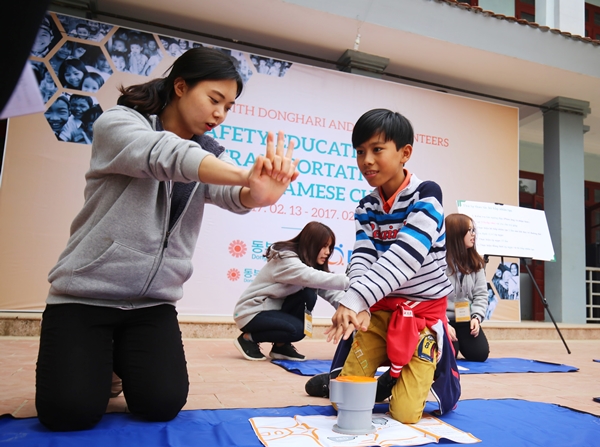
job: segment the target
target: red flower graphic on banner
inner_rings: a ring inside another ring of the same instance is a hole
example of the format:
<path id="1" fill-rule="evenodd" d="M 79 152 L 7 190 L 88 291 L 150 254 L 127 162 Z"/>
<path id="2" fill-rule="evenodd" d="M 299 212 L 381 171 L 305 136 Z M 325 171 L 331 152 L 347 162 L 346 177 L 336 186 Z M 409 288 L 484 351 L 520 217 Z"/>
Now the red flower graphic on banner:
<path id="1" fill-rule="evenodd" d="M 229 253 L 234 257 L 241 257 L 245 255 L 247 251 L 247 247 L 245 243 L 243 241 L 239 240 L 233 240 L 229 245 L 228 250 L 229 248 Z"/>
<path id="2" fill-rule="evenodd" d="M 241 278 L 241 274 L 239 270 L 234 268 L 228 269 L 227 276 L 230 281 L 236 281 L 240 279 Z"/>

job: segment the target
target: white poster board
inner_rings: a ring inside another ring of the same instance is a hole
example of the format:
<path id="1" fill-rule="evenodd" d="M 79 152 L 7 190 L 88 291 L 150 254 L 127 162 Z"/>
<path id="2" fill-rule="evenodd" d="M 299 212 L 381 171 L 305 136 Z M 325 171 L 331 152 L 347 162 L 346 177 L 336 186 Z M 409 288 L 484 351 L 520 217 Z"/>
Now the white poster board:
<path id="1" fill-rule="evenodd" d="M 459 200 L 457 204 L 458 212 L 467 215 L 475 221 L 477 234 L 477 251 L 482 255 L 506 256 L 548 261 L 555 261 L 554 252 L 544 211 L 533 209 L 500 204 Z"/>

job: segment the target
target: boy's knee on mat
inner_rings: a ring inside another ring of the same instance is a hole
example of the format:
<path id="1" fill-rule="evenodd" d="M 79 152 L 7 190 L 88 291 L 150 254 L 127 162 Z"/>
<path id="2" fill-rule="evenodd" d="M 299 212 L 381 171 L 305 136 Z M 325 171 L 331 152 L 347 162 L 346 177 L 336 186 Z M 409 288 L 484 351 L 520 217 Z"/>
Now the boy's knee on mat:
<path id="1" fill-rule="evenodd" d="M 422 415 L 422 411 L 416 410 L 412 408 L 402 405 L 393 405 L 390 402 L 390 414 L 392 418 L 404 424 L 410 424 L 417 423 L 421 419 Z"/>

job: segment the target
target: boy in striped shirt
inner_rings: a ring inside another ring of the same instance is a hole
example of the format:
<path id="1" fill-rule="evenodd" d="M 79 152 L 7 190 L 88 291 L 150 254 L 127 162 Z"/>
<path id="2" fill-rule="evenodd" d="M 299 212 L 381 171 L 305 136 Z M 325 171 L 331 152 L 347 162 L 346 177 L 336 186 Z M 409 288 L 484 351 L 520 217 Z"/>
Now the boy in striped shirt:
<path id="1" fill-rule="evenodd" d="M 328 341 L 346 340 L 358 329 L 340 376 L 374 376 L 378 367 L 391 362 L 390 375 L 397 380 L 392 389 L 390 412 L 393 418 L 403 423 L 415 423 L 421 418 L 427 396 L 434 380 L 434 373 L 447 338 L 446 297 L 452 287 L 446 275 L 444 214 L 441 188 L 434 182 L 421 180 L 404 168 L 412 153 L 414 134 L 410 123 L 403 115 L 384 109 L 374 109 L 360 117 L 353 130 L 352 143 L 356 151 L 357 165 L 367 182 L 376 189 L 361 200 L 355 211 L 356 241 L 349 270 L 350 285 L 332 320 L 332 326 L 326 330 Z M 460 393 L 455 361 L 453 367 L 442 373 L 453 389 L 450 396 L 445 396 L 446 409 L 454 406 Z M 453 360 L 452 347 L 446 345 Z"/>

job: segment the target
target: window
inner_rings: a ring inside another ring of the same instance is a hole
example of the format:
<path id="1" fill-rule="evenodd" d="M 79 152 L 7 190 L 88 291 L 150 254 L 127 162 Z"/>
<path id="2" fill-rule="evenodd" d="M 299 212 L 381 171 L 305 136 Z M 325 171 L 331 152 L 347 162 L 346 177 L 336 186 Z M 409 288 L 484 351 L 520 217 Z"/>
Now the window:
<path id="1" fill-rule="evenodd" d="M 585 181 L 585 204 L 586 232 L 586 244 L 596 244 L 600 243 L 600 183 Z"/>
<path id="2" fill-rule="evenodd" d="M 585 3 L 585 36 L 596 40 L 600 40 L 600 7 Z"/>
<path id="3" fill-rule="evenodd" d="M 535 22 L 535 0 L 515 0 L 515 17 L 519 19 L 524 19 L 530 22 Z"/>

